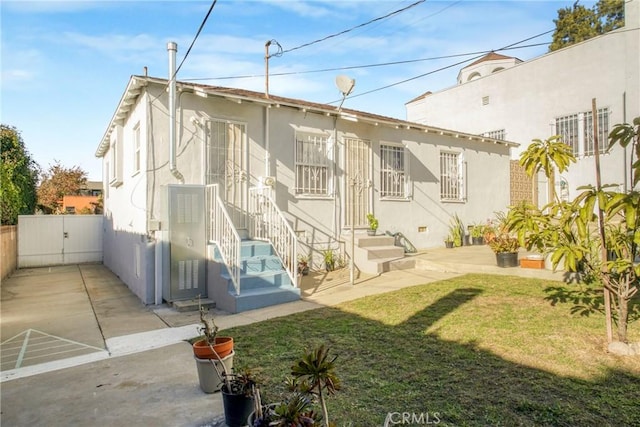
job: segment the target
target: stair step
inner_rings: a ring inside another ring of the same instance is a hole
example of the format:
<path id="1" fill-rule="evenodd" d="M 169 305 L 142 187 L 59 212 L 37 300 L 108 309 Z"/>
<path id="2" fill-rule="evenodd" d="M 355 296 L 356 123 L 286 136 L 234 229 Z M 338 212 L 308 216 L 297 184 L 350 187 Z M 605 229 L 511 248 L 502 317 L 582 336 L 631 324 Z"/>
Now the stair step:
<path id="1" fill-rule="evenodd" d="M 181 312 L 185 312 L 198 311 L 200 304 L 207 309 L 216 308 L 216 303 L 212 300 L 207 298 L 198 300 L 197 298 L 193 299 L 178 301 L 173 301 L 172 304 L 176 311 Z"/>
<path id="2" fill-rule="evenodd" d="M 279 257 L 275 255 L 261 255 L 248 258 L 241 259 L 241 271 L 246 274 L 251 273 L 258 273 L 268 271 L 278 271 L 283 270 L 283 266 L 281 261 Z"/>
<path id="3" fill-rule="evenodd" d="M 364 235 L 360 236 L 356 235 L 355 238 L 355 243 L 358 247 L 363 248 L 367 248 L 379 246 L 394 246 L 394 237 L 385 235 L 372 236 L 368 236 Z"/>
<path id="4" fill-rule="evenodd" d="M 241 243 L 241 252 L 240 254 L 241 258 L 250 258 L 254 256 L 264 256 L 273 255 L 273 250 L 272 246 L 269 242 L 254 240 L 242 240 Z"/>
<path id="5" fill-rule="evenodd" d="M 404 255 L 404 249 L 400 247 L 394 246 L 372 246 L 366 248 L 367 252 L 367 259 L 374 261 L 379 259 L 398 258 L 402 258 Z"/>

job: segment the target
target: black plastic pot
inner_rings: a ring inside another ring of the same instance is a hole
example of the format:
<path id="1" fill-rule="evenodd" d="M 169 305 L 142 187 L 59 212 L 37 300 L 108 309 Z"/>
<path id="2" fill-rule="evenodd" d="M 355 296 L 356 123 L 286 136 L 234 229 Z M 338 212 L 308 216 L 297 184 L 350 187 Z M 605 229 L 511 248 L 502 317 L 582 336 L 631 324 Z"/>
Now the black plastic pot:
<path id="1" fill-rule="evenodd" d="M 222 390 L 223 403 L 225 415 L 225 422 L 228 427 L 244 427 L 247 423 L 247 419 L 254 409 L 254 396 L 248 397 L 243 394 L 230 394 L 224 391 L 224 386 Z"/>
<path id="2" fill-rule="evenodd" d="M 472 237 L 472 241 L 473 245 L 484 245 L 484 239 L 481 235 L 481 237 Z"/>
<path id="3" fill-rule="evenodd" d="M 502 253 L 496 253 L 496 259 L 498 267 L 504 267 L 502 268 L 513 267 L 518 267 L 518 252 L 504 252 Z"/>

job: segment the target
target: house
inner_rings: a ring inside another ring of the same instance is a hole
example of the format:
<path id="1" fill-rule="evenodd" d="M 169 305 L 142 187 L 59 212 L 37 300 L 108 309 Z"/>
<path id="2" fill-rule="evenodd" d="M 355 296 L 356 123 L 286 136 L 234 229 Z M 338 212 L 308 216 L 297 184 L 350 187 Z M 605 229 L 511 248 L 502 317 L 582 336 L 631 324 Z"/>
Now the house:
<path id="1" fill-rule="evenodd" d="M 554 135 L 561 135 L 565 143 L 570 145 L 578 161 L 555 181 L 556 193 L 565 200 L 572 199 L 579 193 L 578 187 L 595 183 L 592 99 L 596 101 L 598 132 L 598 145 L 601 153 L 608 145 L 607 136 L 615 124 L 629 123 L 640 114 L 640 0 L 627 0 L 625 4 L 625 26 L 614 31 L 524 62 L 514 58 L 492 52 L 460 70 L 455 86 L 443 90 L 425 93 L 408 102 L 406 108 L 408 120 L 518 142 L 521 146 L 512 151 L 512 159 L 517 160 L 533 139 L 545 139 Z M 602 183 L 620 184 L 621 191 L 631 190 L 630 151 L 617 146 L 601 157 Z M 518 192 L 526 182 L 515 166 L 512 182 L 512 202 L 522 199 L 531 199 L 531 188 Z M 539 177 L 537 202 L 542 206 L 549 200 L 549 192 L 545 177 Z"/>
<path id="2" fill-rule="evenodd" d="M 102 181 L 87 181 L 84 188 L 80 188 L 78 195 L 64 195 L 60 202 L 59 212 L 68 214 L 91 213 L 102 213 L 96 210 L 99 205 L 99 199 L 102 193 Z"/>
<path id="3" fill-rule="evenodd" d="M 355 110 L 243 90 L 143 76 L 131 77 L 96 152 L 103 162 L 105 232 L 104 239 L 104 264 L 122 279 L 145 304 L 207 296 L 225 311 L 237 312 L 299 298 L 296 262 L 299 255 L 309 256 L 314 267 L 322 268 L 323 251 L 330 250 L 340 259 L 348 261 L 351 254 L 358 270 L 375 273 L 390 269 L 394 258 L 402 258 L 405 250 L 394 246 L 392 236 L 366 237 L 366 213 L 373 213 L 379 220 L 381 232 L 401 233 L 417 248 L 441 247 L 454 213 L 468 223 L 482 221 L 507 207 L 510 151 L 517 143 L 419 124 Z M 170 64 L 175 64 L 176 43 L 169 43 Z"/>

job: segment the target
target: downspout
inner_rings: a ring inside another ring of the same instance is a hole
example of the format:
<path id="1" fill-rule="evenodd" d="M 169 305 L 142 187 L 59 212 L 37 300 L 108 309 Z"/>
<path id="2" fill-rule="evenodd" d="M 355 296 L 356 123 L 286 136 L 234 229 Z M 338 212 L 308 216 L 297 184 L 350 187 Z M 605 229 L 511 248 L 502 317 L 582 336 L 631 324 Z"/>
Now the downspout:
<path id="1" fill-rule="evenodd" d="M 176 74 L 176 61 L 177 45 L 174 41 L 167 44 L 167 49 L 169 53 L 169 97 L 168 101 L 169 119 L 169 166 L 171 174 L 181 183 L 184 183 L 183 175 L 178 171 L 176 164 Z"/>
<path id="2" fill-rule="evenodd" d="M 271 176 L 270 171 L 270 110 L 271 106 L 266 104 L 265 109 L 265 137 L 264 135 L 265 141 L 265 164 L 264 177 Z"/>
<path id="3" fill-rule="evenodd" d="M 628 192 L 627 177 L 627 147 L 623 147 L 623 175 L 624 179 L 623 180 L 624 184 L 623 185 L 623 191 L 625 194 Z M 626 91 L 622 94 L 623 110 L 623 119 L 622 123 L 627 123 L 626 118 L 627 120 L 627 113 Z M 629 182 L 632 182 L 633 178 L 629 176 Z"/>

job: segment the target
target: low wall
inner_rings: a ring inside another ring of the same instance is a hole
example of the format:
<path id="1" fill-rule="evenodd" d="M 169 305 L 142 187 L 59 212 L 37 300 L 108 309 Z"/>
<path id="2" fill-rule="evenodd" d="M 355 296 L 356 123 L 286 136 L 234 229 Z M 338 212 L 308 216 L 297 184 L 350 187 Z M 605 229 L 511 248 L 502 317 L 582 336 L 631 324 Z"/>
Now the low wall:
<path id="1" fill-rule="evenodd" d="M 1 226 L 1 259 L 0 263 L 1 273 L 1 279 L 5 278 L 15 271 L 17 264 L 17 226 L 13 225 L 14 226 Z"/>

